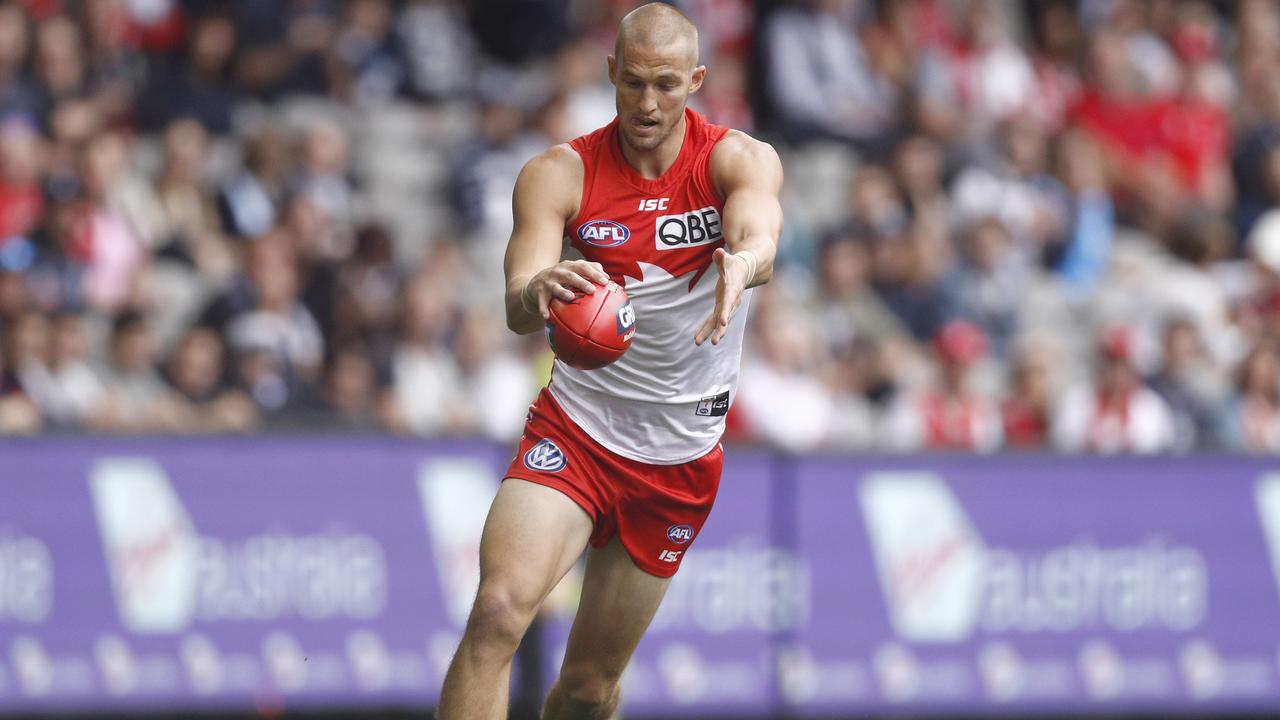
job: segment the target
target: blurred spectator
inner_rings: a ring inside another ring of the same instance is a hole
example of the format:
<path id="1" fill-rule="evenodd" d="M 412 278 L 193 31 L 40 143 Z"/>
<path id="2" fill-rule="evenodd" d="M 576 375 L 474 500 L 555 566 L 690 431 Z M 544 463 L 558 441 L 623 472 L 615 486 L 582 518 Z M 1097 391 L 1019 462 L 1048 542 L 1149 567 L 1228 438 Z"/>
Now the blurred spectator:
<path id="1" fill-rule="evenodd" d="M 1095 288 L 1103 279 L 1108 269 L 1115 226 L 1114 208 L 1107 191 L 1104 167 L 1098 149 L 1085 135 L 1077 132 L 1066 132 L 1060 138 L 1056 147 L 1058 177 L 1070 193 L 1070 204 L 1066 230 L 1060 245 L 1047 248 L 1047 260 L 1078 297 Z"/>
<path id="2" fill-rule="evenodd" d="M 7 358 L 8 371 L 27 397 L 39 407 L 39 401 L 34 392 L 43 389 L 48 373 L 47 361 L 50 338 L 49 322 L 43 314 L 34 310 L 25 310 L 11 319 L 4 338 L 4 351 Z"/>
<path id="3" fill-rule="evenodd" d="M 311 123 L 304 133 L 301 141 L 299 170 L 295 182 L 295 191 L 310 201 L 325 220 L 335 224 L 344 237 L 348 235 L 349 224 L 352 220 L 354 188 L 349 177 L 350 156 L 347 136 L 344 129 L 334 121 L 321 119 Z"/>
<path id="4" fill-rule="evenodd" d="M 568 0 L 492 0 L 481 4 L 474 4 L 469 7 L 470 26 L 479 45 L 488 55 L 512 66 L 518 66 L 526 62 L 549 56 L 561 48 L 566 39 L 571 36 Z"/>
<path id="5" fill-rule="evenodd" d="M 444 343 L 445 335 L 452 321 L 452 314 L 445 288 L 423 275 L 413 279 L 405 287 L 402 300 L 401 334 L 392 363 L 393 399 L 388 421 L 393 431 L 427 435 L 450 432 L 457 426 L 456 409 L 448 401 L 452 388 L 458 381 L 458 369 L 452 354 Z"/>
<path id="6" fill-rule="evenodd" d="M 135 99 L 145 82 L 147 67 L 145 56 L 138 51 L 143 41 L 154 41 L 158 35 L 146 29 L 158 29 L 159 22 L 174 20 L 172 7 L 167 8 L 169 15 L 163 15 L 166 3 L 152 3 L 150 8 L 120 0 L 106 0 L 81 4 L 79 18 L 87 36 L 86 56 L 88 81 L 96 100 L 111 124 L 130 122 L 133 118 Z"/>
<path id="7" fill-rule="evenodd" d="M 87 262 L 84 278 L 84 292 L 93 308 L 113 312 L 137 301 L 140 275 L 148 260 L 147 249 L 126 214 L 132 203 L 127 194 L 137 187 L 126 175 L 127 149 L 121 136 L 108 132 L 96 136 L 85 149 L 82 156 L 83 200 L 82 213 L 72 230 L 78 245 L 77 250 Z"/>
<path id="8" fill-rule="evenodd" d="M 981 144 L 982 135 L 997 123 L 1030 106 L 1033 97 L 1034 77 L 1030 62 L 1023 51 L 1010 40 L 1008 26 L 1012 19 L 1000 12 L 1007 5 L 991 0 L 964 0 L 954 5 L 957 15 L 954 37 L 927 50 L 920 57 L 916 81 L 918 119 L 922 127 L 934 135 L 959 144 L 966 149 L 974 143 Z"/>
<path id="9" fill-rule="evenodd" d="M 932 348 L 938 360 L 938 375 L 934 382 L 920 392 L 909 392 L 897 401 L 885 423 L 883 443 L 888 447 L 897 450 L 963 450 L 991 452 L 999 448 L 1004 437 L 1000 409 L 994 401 L 973 385 L 973 369 L 986 355 L 987 341 L 979 327 L 967 321 L 957 320 L 944 325 L 933 339 Z"/>
<path id="10" fill-rule="evenodd" d="M 20 381 L 52 429 L 82 429 L 88 421 L 99 413 L 106 398 L 106 386 L 89 363 L 83 318 L 79 314 L 68 312 L 54 316 L 47 329 L 48 337 L 33 341 L 46 346 L 40 354 L 40 361 L 29 361 L 20 372 Z M 41 324 L 45 321 L 40 315 L 32 314 L 24 317 Z"/>
<path id="11" fill-rule="evenodd" d="M 818 338 L 806 320 L 776 288 L 766 285 L 752 295 L 753 337 L 746 342 L 760 348 L 758 355 L 744 357 L 738 396 L 732 400 L 741 406 L 741 416 L 751 435 L 761 441 L 788 451 L 797 452 L 812 449 L 828 441 L 832 423 L 833 401 L 827 390 L 815 375 L 822 360 Z"/>
<path id="12" fill-rule="evenodd" d="M 326 372 L 324 384 L 325 412 L 319 414 L 332 428 L 346 431 L 373 431 L 383 426 L 386 409 L 374 366 L 367 351 L 357 343 L 340 348 L 335 354 Z"/>
<path id="13" fill-rule="evenodd" d="M 195 268 L 201 279 L 212 285 L 219 285 L 226 281 L 234 271 L 234 259 L 222 233 L 216 207 L 204 184 L 204 157 L 207 147 L 207 137 L 202 125 L 190 118 L 181 118 L 171 123 L 164 131 L 164 162 L 156 183 L 156 191 L 163 216 L 162 224 L 164 232 L 157 252 Z"/>
<path id="14" fill-rule="evenodd" d="M 1029 271 L 1026 261 L 1013 248 L 1008 230 L 1000 220 L 993 217 L 975 221 L 964 234 L 960 263 L 947 280 L 946 291 L 946 304 L 952 314 L 974 322 L 991 343 L 994 355 L 1003 359 L 1009 343 L 1017 329 L 1016 322 L 1029 280 Z"/>
<path id="15" fill-rule="evenodd" d="M 329 88 L 334 97 L 359 105 L 383 102 L 398 95 L 406 73 L 401 61 L 397 37 L 392 34 L 394 16 L 390 0 L 352 0 L 347 2 L 339 30 L 334 40 L 329 61 Z"/>
<path id="16" fill-rule="evenodd" d="M 82 52 L 83 44 L 82 32 L 70 18 L 60 15 L 55 15 L 42 21 L 35 30 L 34 74 L 37 82 L 38 113 L 43 120 L 48 121 L 54 108 L 64 100 L 75 99 L 88 99 L 85 64 Z"/>
<path id="17" fill-rule="evenodd" d="M 949 222 L 952 202 L 945 189 L 943 180 L 944 160 L 942 146 L 934 139 L 921 133 L 906 137 L 895 148 L 893 171 L 896 181 L 902 192 L 906 209 L 912 219 L 937 227 L 944 227 Z"/>
<path id="18" fill-rule="evenodd" d="M 115 317 L 112 326 L 110 344 L 110 362 L 103 375 L 106 391 L 102 406 L 89 421 L 92 429 L 111 432 L 182 432 L 196 429 L 191 408 L 163 379 L 156 368 L 153 344 L 143 316 L 135 310 L 125 310 Z"/>
<path id="19" fill-rule="evenodd" d="M 1245 359 L 1238 374 L 1236 395 L 1227 406 L 1220 426 L 1223 445 L 1236 450 L 1271 453 L 1280 451 L 1280 358 L 1272 341 L 1258 343 Z"/>
<path id="20" fill-rule="evenodd" d="M 1009 248 L 1031 259 L 1038 259 L 1040 249 L 1058 239 L 1065 229 L 1069 200 L 1063 186 L 1047 172 L 1048 151 L 1045 132 L 1029 115 L 1010 117 L 1000 125 L 1000 156 L 987 166 L 975 165 L 965 170 L 956 180 L 952 190 L 957 223 L 965 225 L 984 217 L 996 217 L 1002 221 L 1016 242 Z"/>
<path id="21" fill-rule="evenodd" d="M 1212 359 L 1207 353 L 1194 322 L 1185 317 L 1175 317 L 1165 324 L 1163 336 L 1162 360 L 1158 371 L 1149 379 L 1148 384 L 1168 405 L 1172 413 L 1174 434 L 1172 449 L 1183 452 L 1208 446 L 1213 442 L 1213 424 L 1216 420 L 1213 409 L 1224 393 Z"/>
<path id="22" fill-rule="evenodd" d="M 530 364 L 503 347 L 500 324 L 490 311 L 471 309 L 461 319 L 455 344 L 457 363 L 457 377 L 447 404 L 456 409 L 455 423 L 457 432 L 478 435 L 505 442 L 517 439 L 522 431 L 527 409 L 537 390 Z"/>
<path id="23" fill-rule="evenodd" d="M 823 384 L 830 395 L 832 404 L 827 443 L 833 447 L 851 449 L 873 447 L 876 440 L 878 409 L 875 403 L 879 395 L 885 392 L 883 362 L 878 345 L 860 338 L 834 349 L 822 375 Z"/>
<path id="24" fill-rule="evenodd" d="M 795 0 L 772 14 L 763 32 L 770 61 L 767 80 L 771 102 L 776 110 L 781 131 L 790 139 L 828 138 L 873 143 L 891 131 L 897 97 L 893 87 L 869 65 L 857 32 L 858 18 L 851 13 L 852 5 L 838 0 Z"/>
<path id="25" fill-rule="evenodd" d="M 221 189 L 219 201 L 225 227 L 233 236 L 254 237 L 267 233 L 275 224 L 280 214 L 287 188 L 288 161 L 289 151 L 287 139 L 272 127 L 266 127 L 247 140 L 245 148 L 244 168 L 242 172 L 232 177 Z"/>
<path id="26" fill-rule="evenodd" d="M 6 363 L 4 347 L 0 344 L 0 435 L 32 434 L 38 432 L 42 425 L 40 413 L 24 392 Z"/>
<path id="27" fill-rule="evenodd" d="M 1044 0 L 1022 5 L 1030 16 L 1034 42 L 1034 49 L 1031 60 L 1034 77 L 1033 99 L 1025 110 L 1031 114 L 1041 126 L 1052 132 L 1060 131 L 1066 122 L 1068 113 L 1077 101 L 1083 89 L 1078 63 L 1084 45 L 1084 35 L 1074 3 L 1070 0 Z"/>
<path id="28" fill-rule="evenodd" d="M 24 71 L 31 44 L 29 23 L 20 2 L 6 2 L 0 5 L 0 116 L 25 116 L 30 120 L 37 117 L 38 103 L 35 87 Z"/>
<path id="29" fill-rule="evenodd" d="M 878 343 L 908 338 L 908 329 L 869 286 L 871 242 L 867 232 L 856 224 L 825 238 L 819 250 L 817 290 L 814 294 L 815 304 L 811 312 L 822 327 L 829 346 L 847 345 L 856 338 L 867 338 Z"/>
<path id="30" fill-rule="evenodd" d="M 197 15 L 190 21 L 184 55 L 175 62 L 153 64 L 155 72 L 141 99 L 141 118 L 143 126 L 151 130 L 159 130 L 180 117 L 194 117 L 210 132 L 221 136 L 231 131 L 231 112 L 236 96 L 231 84 L 232 60 L 237 41 L 237 27 L 232 18 L 223 14 Z"/>
<path id="31" fill-rule="evenodd" d="M 872 244 L 872 285 L 885 304 L 907 327 L 914 338 L 923 341 L 931 337 L 945 320 L 951 308 L 947 308 L 943 274 L 948 270 L 949 253 L 939 243 L 946 240 L 924 223 L 915 223 L 898 235 L 876 237 Z"/>
<path id="32" fill-rule="evenodd" d="M 1100 365 L 1095 385 L 1077 387 L 1067 391 L 1054 420 L 1053 434 L 1057 448 L 1071 452 L 1086 451 L 1104 453 L 1130 452 L 1137 453 L 1153 453 L 1172 449 L 1175 438 L 1174 418 L 1168 406 L 1160 396 L 1146 386 L 1133 363 L 1133 332 L 1127 328 L 1116 327 L 1104 332 L 1099 344 Z"/>
<path id="33" fill-rule="evenodd" d="M 192 417 L 199 431 L 216 433 L 247 432 L 255 429 L 257 422 L 256 409 L 249 396 L 243 391 L 229 386 L 225 381 L 224 358 L 225 350 L 220 336 L 208 328 L 196 327 L 190 330 L 177 345 L 166 368 L 168 381 L 185 402 L 192 407 Z"/>
<path id="34" fill-rule="evenodd" d="M 357 232 L 354 252 L 337 271 L 336 284 L 336 299 L 335 336 L 344 341 L 359 341 L 370 354 L 377 368 L 388 369 L 394 343 L 395 327 L 403 280 L 393 258 L 391 236 L 383 226 L 369 224 Z"/>
<path id="35" fill-rule="evenodd" d="M 234 29 L 241 44 L 233 65 L 237 85 L 258 97 L 277 98 L 290 93 L 324 94 L 326 90 L 326 53 L 332 45 L 337 29 L 334 16 L 336 5 L 323 2 L 292 2 L 288 0 L 259 0 L 237 5 L 234 20 Z"/>
<path id="36" fill-rule="evenodd" d="M 0 123 L 0 256 L 13 257 L 15 253 L 32 253 L 28 237 L 36 227 L 43 209 L 43 199 L 39 181 L 44 168 L 44 147 L 36 129 L 27 118 L 12 117 Z"/>
<path id="37" fill-rule="evenodd" d="M 695 103 L 711 122 L 751 133 L 755 133 L 756 119 L 747 95 L 749 87 L 746 66 L 734 56 L 719 56 L 710 61 L 716 66 L 715 72 L 709 75 L 698 95 Z M 606 116 L 596 127 L 602 126 L 610 121 L 611 117 Z"/>
<path id="38" fill-rule="evenodd" d="M 404 56 L 409 85 L 414 95 L 425 100 L 441 100 L 461 97 L 470 90 L 475 71 L 475 40 L 467 30 L 462 4 L 454 0 L 412 0 L 399 16 L 396 29 Z"/>
<path id="39" fill-rule="evenodd" d="M 1054 404 L 1053 387 L 1053 356 L 1045 346 L 1029 345 L 1014 353 L 1011 388 L 1001 404 L 1005 447 L 1017 450 L 1043 449 L 1048 447 L 1050 428 Z"/>
<path id="40" fill-rule="evenodd" d="M 266 352 L 273 356 L 273 365 L 281 375 L 288 393 L 296 392 L 319 380 L 324 347 L 320 329 L 313 316 L 299 300 L 300 280 L 296 257 L 280 235 L 269 235 L 256 240 L 250 248 L 247 277 L 249 284 L 247 295 L 240 299 L 241 305 L 231 317 L 226 328 L 229 343 L 235 351 Z"/>

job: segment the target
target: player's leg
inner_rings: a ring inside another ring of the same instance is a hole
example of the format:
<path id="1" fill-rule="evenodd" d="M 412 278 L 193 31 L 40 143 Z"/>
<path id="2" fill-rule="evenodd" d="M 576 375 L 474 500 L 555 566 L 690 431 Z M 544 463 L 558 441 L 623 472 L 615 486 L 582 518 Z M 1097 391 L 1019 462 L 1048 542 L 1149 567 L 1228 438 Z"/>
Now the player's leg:
<path id="1" fill-rule="evenodd" d="M 487 517 L 480 548 L 481 578 L 479 588 L 462 640 L 446 676 L 437 717 L 441 720 L 506 720 L 511 662 L 516 649 L 544 598 L 579 558 L 594 528 L 590 517 L 578 504 L 557 490 L 523 480 L 507 479 L 502 485 Z"/>
<path id="2" fill-rule="evenodd" d="M 542 717 L 546 720 L 605 720 L 613 715 L 620 698 L 619 679 L 658 608 L 671 579 L 649 574 L 636 566 L 616 536 L 605 548 L 589 550 L 580 605 L 571 630 L 559 678 L 546 700 Z"/>

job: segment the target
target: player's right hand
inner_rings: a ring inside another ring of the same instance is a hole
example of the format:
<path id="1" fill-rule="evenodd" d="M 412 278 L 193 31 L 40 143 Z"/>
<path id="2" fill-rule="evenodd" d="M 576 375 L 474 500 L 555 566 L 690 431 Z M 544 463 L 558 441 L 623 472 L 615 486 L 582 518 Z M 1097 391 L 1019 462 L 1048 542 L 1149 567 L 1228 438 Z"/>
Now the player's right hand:
<path id="1" fill-rule="evenodd" d="M 526 301 L 524 295 L 536 299 L 538 310 L 544 320 L 549 319 L 549 304 L 552 298 L 558 298 L 566 302 L 573 300 L 575 290 L 588 294 L 594 294 L 596 284 L 605 285 L 610 279 L 600 263 L 583 260 L 567 260 L 545 269 L 532 276 L 528 282 L 522 296 L 522 304 Z M 532 310 L 530 304 L 525 304 L 526 310 Z"/>

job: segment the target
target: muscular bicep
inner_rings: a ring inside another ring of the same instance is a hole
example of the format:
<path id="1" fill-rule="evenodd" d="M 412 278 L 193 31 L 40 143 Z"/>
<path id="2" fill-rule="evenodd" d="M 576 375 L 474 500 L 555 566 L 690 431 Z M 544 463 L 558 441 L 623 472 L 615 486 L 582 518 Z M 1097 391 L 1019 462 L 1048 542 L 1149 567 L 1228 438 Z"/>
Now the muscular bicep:
<path id="1" fill-rule="evenodd" d="M 742 243 L 748 241 L 759 242 L 765 239 L 775 244 L 782 228 L 783 214 L 779 198 L 782 182 L 782 168 L 776 152 L 768 145 L 741 135 L 717 157 L 713 156 L 713 172 L 717 185 L 725 198 L 723 221 L 727 247 L 731 251 L 738 249 Z"/>
<path id="2" fill-rule="evenodd" d="M 726 242 L 730 251 L 736 250 L 739 243 L 750 237 L 767 238 L 775 242 L 781 233 L 783 218 L 783 214 L 778 194 L 763 188 L 746 186 L 728 193 L 725 200 L 724 227 Z"/>
<path id="3" fill-rule="evenodd" d="M 572 159 L 548 153 L 531 160 L 519 174 L 513 195 L 513 229 L 505 257 L 504 268 L 508 285 L 520 278 L 526 278 L 557 263 L 560 259 L 565 225 L 577 211 L 577 198 L 581 192 L 581 170 L 572 166 Z"/>

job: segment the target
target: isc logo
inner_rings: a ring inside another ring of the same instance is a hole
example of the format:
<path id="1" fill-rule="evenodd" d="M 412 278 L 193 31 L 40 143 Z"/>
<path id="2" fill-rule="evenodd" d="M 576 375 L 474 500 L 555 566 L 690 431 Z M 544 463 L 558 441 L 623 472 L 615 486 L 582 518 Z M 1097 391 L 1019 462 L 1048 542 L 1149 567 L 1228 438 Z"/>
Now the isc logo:
<path id="1" fill-rule="evenodd" d="M 609 220 L 592 220 L 580 226 L 578 232 L 580 238 L 585 242 L 591 245 L 601 247 L 611 247 L 621 245 L 629 239 L 630 232 L 628 228 L 620 223 Z"/>
<path id="2" fill-rule="evenodd" d="M 659 559 L 664 562 L 670 563 L 674 563 L 678 561 L 682 551 L 664 550 L 659 554 Z"/>
<path id="3" fill-rule="evenodd" d="M 715 207 L 710 206 L 681 214 L 661 216 L 657 218 L 655 228 L 655 241 L 657 250 L 667 250 L 709 244 L 722 239 L 721 218 Z"/>
<path id="4" fill-rule="evenodd" d="M 638 210 L 643 211 L 665 210 L 668 208 L 669 198 L 649 198 L 640 200 Z"/>

